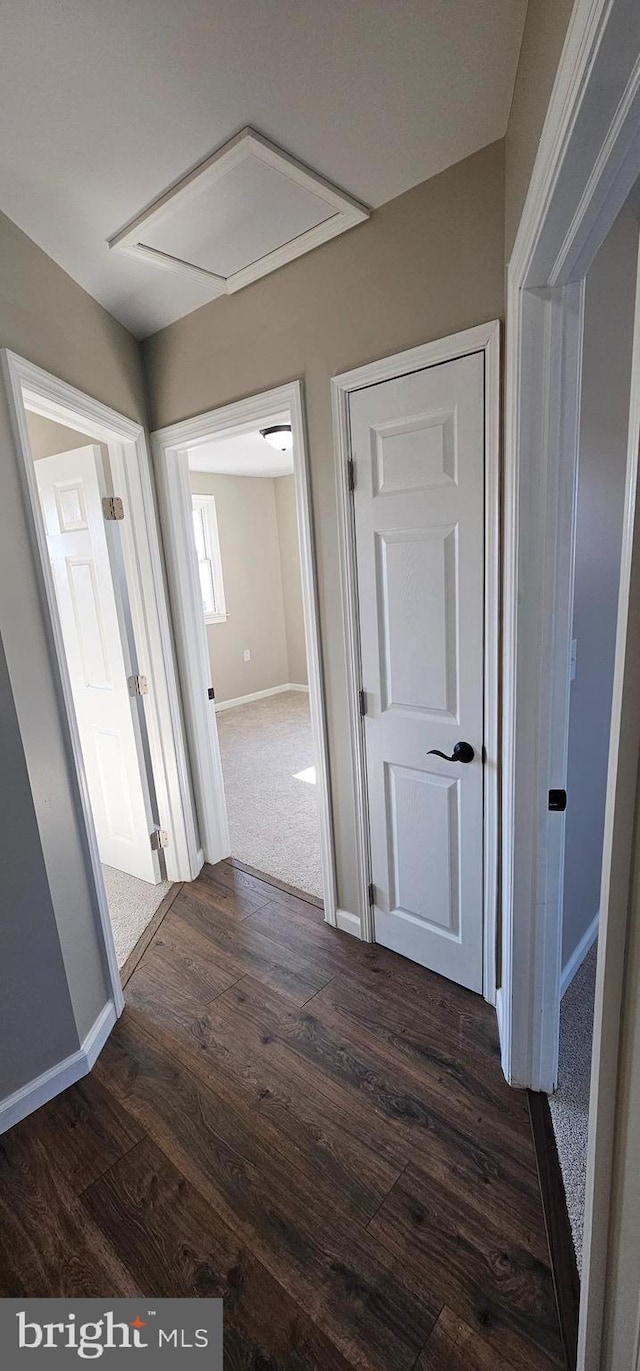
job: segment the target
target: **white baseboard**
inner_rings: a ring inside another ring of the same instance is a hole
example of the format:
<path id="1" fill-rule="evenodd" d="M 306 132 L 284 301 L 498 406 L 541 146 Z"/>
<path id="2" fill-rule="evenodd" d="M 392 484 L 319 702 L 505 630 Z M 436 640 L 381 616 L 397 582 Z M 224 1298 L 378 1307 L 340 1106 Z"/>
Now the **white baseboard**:
<path id="1" fill-rule="evenodd" d="M 595 915 L 561 972 L 560 994 L 562 998 L 594 943 L 598 935 L 599 923 L 599 910 Z"/>
<path id="2" fill-rule="evenodd" d="M 308 692 L 309 686 L 292 683 L 286 683 L 277 686 L 238 697 L 227 700 L 216 702 L 215 707 L 216 712 L 224 711 L 231 708 L 249 703 L 281 693 L 293 691 Z"/>
<path id="3" fill-rule="evenodd" d="M 361 939 L 361 926 L 359 918 L 354 914 L 348 911 L 338 908 L 336 911 L 336 925 L 339 929 L 356 937 Z"/>
<path id="4" fill-rule="evenodd" d="M 117 1019 L 116 1009 L 113 1001 L 109 1000 L 95 1021 L 79 1049 L 0 1102 L 0 1134 L 4 1133 L 73 1084 L 91 1070 Z"/>

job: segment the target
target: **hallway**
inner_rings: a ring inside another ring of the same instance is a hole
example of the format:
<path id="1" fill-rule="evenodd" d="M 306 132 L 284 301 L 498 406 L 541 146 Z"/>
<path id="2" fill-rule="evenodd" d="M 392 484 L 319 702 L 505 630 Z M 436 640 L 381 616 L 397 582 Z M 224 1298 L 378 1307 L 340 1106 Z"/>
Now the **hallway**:
<path id="1" fill-rule="evenodd" d="M 411 1371 L 549 1371 L 563 1362 L 525 1093 L 509 1090 L 500 1070 L 494 1013 L 481 999 L 385 950 L 328 929 L 318 909 L 222 862 L 180 892 L 127 985 L 125 1010 L 91 1074 L 0 1140 L 0 1295 L 224 1295 L 227 1365 L 287 1368 L 291 1371 Z"/>

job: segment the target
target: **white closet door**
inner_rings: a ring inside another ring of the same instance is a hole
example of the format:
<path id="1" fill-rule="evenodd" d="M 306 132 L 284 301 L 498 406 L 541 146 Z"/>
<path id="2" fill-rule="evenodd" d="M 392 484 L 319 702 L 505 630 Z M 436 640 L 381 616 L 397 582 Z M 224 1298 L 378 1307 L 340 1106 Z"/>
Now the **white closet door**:
<path id="1" fill-rule="evenodd" d="M 363 684 L 366 694 L 365 738 L 376 940 L 475 991 L 482 991 L 483 887 L 484 365 L 479 353 L 354 391 L 348 404 L 355 483 L 354 502 Z M 449 758 L 458 742 L 467 744 L 470 761 L 446 760 L 432 754 L 437 748 Z"/>

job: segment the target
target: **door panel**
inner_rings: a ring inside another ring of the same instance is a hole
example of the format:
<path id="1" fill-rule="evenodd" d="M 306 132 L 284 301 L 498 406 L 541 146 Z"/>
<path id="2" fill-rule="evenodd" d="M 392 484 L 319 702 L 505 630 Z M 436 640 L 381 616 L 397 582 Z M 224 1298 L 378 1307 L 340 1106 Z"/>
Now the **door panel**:
<path id="1" fill-rule="evenodd" d="M 351 444 L 355 479 L 354 506 L 362 670 L 368 708 L 364 723 L 376 940 L 475 990 L 482 991 L 483 869 L 484 362 L 480 353 L 352 392 L 349 398 Z M 456 741 L 471 742 L 476 756 L 466 765 L 428 755 L 434 747 L 450 756 Z"/>
<path id="2" fill-rule="evenodd" d="M 95 562 L 90 558 L 65 558 L 64 567 L 67 583 L 67 589 L 73 610 L 75 631 L 77 636 L 84 687 L 97 689 L 111 689 L 113 684 L 109 674 L 102 609 L 96 579 Z"/>
<path id="3" fill-rule="evenodd" d="M 459 926 L 459 890 L 457 876 L 457 860 L 443 865 L 442 853 L 457 850 L 459 816 L 458 781 L 426 772 L 387 765 L 388 790 L 388 810 L 391 845 L 391 877 L 390 906 L 436 927 L 456 933 Z M 436 872 L 440 877 L 439 884 L 433 880 Z"/>
<path id="4" fill-rule="evenodd" d="M 381 684 L 383 709 L 412 709 L 456 719 L 457 685 L 455 619 L 450 612 L 455 605 L 456 554 L 455 528 L 398 530 L 375 535 L 378 568 L 377 597 L 381 639 Z M 434 653 L 433 643 L 442 644 L 442 653 Z M 429 597 L 423 596 L 421 590 L 427 584 L 430 588 Z"/>
<path id="5" fill-rule="evenodd" d="M 36 461 L 35 468 L 73 697 L 101 861 L 154 884 L 161 879 L 158 857 L 149 844 L 153 824 L 148 781 L 134 703 L 129 694 L 104 518 L 98 465 L 101 461 L 100 449 L 89 446 Z"/>

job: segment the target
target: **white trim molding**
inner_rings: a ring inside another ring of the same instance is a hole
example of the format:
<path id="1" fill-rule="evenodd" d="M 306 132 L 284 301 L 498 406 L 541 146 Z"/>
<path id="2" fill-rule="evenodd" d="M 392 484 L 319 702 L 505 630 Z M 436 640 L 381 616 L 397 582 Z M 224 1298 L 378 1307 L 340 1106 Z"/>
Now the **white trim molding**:
<path id="1" fill-rule="evenodd" d="M 569 664 L 575 492 L 579 431 L 584 275 L 640 172 L 640 61 L 630 7 L 622 0 L 576 0 L 508 272 L 505 413 L 504 548 L 502 873 L 504 1028 L 503 1068 L 510 1083 L 538 1090 L 554 1090 L 557 1080 L 564 819 L 547 809 L 548 790 L 566 787 L 569 696 Z"/>
<path id="2" fill-rule="evenodd" d="M 483 994 L 490 1003 L 495 1003 L 498 875 L 498 792 L 499 756 L 498 734 L 500 513 L 499 478 L 500 322 L 493 321 L 382 359 L 331 378 L 339 542 L 339 567 L 347 675 L 351 756 L 355 788 L 358 915 L 342 913 L 345 928 L 357 917 L 362 940 L 374 941 L 373 917 L 369 899 L 370 866 L 369 827 L 362 720 L 359 705 L 361 678 L 354 521 L 348 471 L 350 444 L 348 403 L 351 392 L 480 351 L 485 357 L 485 657 L 484 680 L 485 712 L 484 821 L 484 891 Z"/>
<path id="3" fill-rule="evenodd" d="M 159 430 L 152 437 L 173 618 L 200 834 L 205 860 L 214 863 L 229 855 L 230 847 L 223 777 L 216 723 L 216 710 L 209 705 L 210 663 L 194 553 L 190 504 L 189 450 L 211 440 L 254 431 L 258 426 L 282 421 L 292 424 L 293 457 L 312 733 L 316 768 L 325 920 L 335 927 L 337 902 L 335 860 L 326 719 L 311 492 L 302 383 L 295 381 Z M 220 703 L 225 709 L 241 702 L 241 698 Z M 278 690 L 306 688 L 286 684 Z"/>
<path id="4" fill-rule="evenodd" d="M 105 1004 L 79 1049 L 0 1102 L 0 1135 L 6 1132 L 91 1071 L 116 1022 L 119 1013 L 112 999 Z"/>
<path id="5" fill-rule="evenodd" d="M 343 909 L 338 908 L 336 912 L 336 926 L 339 930 L 362 940 L 362 933 L 361 920 L 357 915 Z"/>
<path id="6" fill-rule="evenodd" d="M 581 938 L 562 969 L 560 985 L 560 996 L 563 997 L 568 988 L 597 939 L 599 928 L 599 912 L 598 910 L 587 927 Z"/>
<path id="7" fill-rule="evenodd" d="M 242 130 L 191 171 L 108 240 L 109 249 L 129 254 L 159 268 L 210 285 L 213 298 L 225 293 L 232 293 L 347 230 L 369 217 L 369 209 L 248 126 Z M 211 270 L 149 245 L 144 239 L 170 219 L 172 214 L 216 184 L 248 158 L 252 158 L 325 203 L 327 215 L 320 223 L 297 235 L 226 277 Z"/>
<path id="8" fill-rule="evenodd" d="M 256 691 L 246 695 L 216 702 L 215 707 L 216 713 L 283 693 L 292 692 L 303 692 L 308 693 L 309 689 L 308 685 L 302 685 L 290 683 L 287 683 Z"/>

